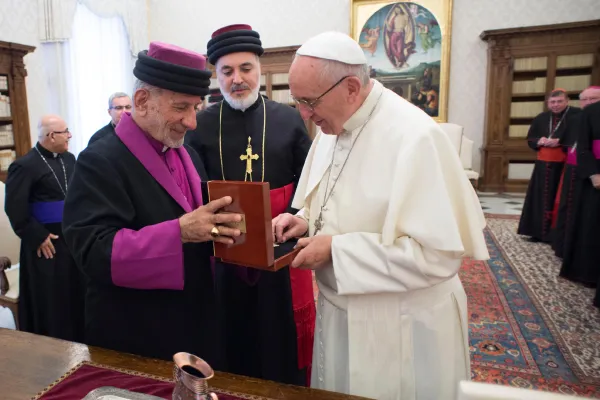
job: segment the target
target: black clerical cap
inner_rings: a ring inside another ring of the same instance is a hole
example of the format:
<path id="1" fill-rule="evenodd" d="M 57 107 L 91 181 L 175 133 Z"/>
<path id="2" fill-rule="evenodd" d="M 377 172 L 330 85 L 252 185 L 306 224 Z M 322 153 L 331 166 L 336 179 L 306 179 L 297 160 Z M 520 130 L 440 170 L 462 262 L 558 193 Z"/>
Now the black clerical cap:
<path id="1" fill-rule="evenodd" d="M 214 66 L 218 59 L 225 55 L 238 52 L 250 52 L 261 56 L 264 52 L 259 33 L 251 29 L 251 25 L 239 24 L 227 26 L 219 29 L 213 33 L 207 45 L 207 54 L 209 62 Z"/>
<path id="2" fill-rule="evenodd" d="M 144 50 L 139 53 L 133 72 L 134 76 L 142 81 L 154 86 L 180 93 L 201 96 L 208 94 L 210 85 L 211 71 L 206 70 L 206 58 L 201 54 L 172 45 L 160 42 L 151 42 L 148 50 Z"/>

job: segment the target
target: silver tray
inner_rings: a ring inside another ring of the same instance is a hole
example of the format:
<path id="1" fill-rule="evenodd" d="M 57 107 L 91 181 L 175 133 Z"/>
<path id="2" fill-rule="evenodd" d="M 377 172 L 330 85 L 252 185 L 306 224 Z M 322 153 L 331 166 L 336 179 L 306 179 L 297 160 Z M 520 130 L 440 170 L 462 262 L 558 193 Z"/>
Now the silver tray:
<path id="1" fill-rule="evenodd" d="M 82 400 L 164 400 L 162 398 L 150 395 L 132 392 L 127 390 L 117 388 L 108 386 L 95 389 L 87 394 Z"/>

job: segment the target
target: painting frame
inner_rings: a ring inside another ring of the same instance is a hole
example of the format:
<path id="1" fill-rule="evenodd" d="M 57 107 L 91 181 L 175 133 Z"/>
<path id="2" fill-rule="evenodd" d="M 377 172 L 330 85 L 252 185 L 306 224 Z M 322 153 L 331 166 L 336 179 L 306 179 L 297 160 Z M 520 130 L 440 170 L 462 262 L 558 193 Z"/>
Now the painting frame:
<path id="1" fill-rule="evenodd" d="M 436 67 L 435 86 L 437 90 L 437 109 L 428 109 L 428 114 L 437 122 L 448 122 L 448 98 L 449 94 L 452 17 L 453 0 L 407 0 L 393 1 L 371 0 L 351 0 L 350 20 L 350 36 L 359 43 L 364 43 L 364 33 L 370 20 L 378 13 L 382 12 L 390 7 L 408 7 L 415 4 L 419 10 L 424 9 L 432 15 L 441 36 L 439 46 L 435 49 L 439 54 L 439 72 Z M 385 76 L 372 76 L 389 88 L 394 84 L 394 77 L 403 80 L 401 85 L 409 85 L 414 95 L 416 91 L 422 92 L 427 85 L 420 84 L 413 78 L 408 79 L 406 70 L 408 66 L 402 69 L 393 65 L 390 57 L 390 66 L 398 71 L 396 75 L 388 69 Z M 407 100 L 416 105 L 416 102 L 411 99 L 412 93 Z M 403 65 L 395 57 L 396 65 Z M 385 50 L 389 59 L 389 51 L 387 47 Z M 413 43 L 424 43 L 415 39 Z M 386 47 L 389 43 L 385 37 L 381 40 L 386 40 Z M 408 56 L 406 61 L 411 61 Z M 435 90 L 431 92 L 435 95 Z M 413 35 L 417 36 L 415 31 Z"/>

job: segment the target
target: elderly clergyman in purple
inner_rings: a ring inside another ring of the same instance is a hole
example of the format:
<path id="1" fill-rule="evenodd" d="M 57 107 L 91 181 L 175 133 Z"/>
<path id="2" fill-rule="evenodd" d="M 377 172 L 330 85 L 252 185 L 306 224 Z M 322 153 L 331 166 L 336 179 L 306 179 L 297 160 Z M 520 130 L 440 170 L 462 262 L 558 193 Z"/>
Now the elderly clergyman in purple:
<path id="1" fill-rule="evenodd" d="M 221 224 L 239 221 L 241 217 L 236 214 L 217 214 L 218 210 L 232 201 L 227 197 L 209 202 L 200 186 L 206 176 L 201 159 L 195 151 L 183 144 L 186 131 L 196 129 L 196 108 L 208 91 L 211 73 L 205 69 L 205 59 L 202 55 L 168 44 L 152 42 L 148 51 L 141 51 L 133 72 L 136 78 L 133 93 L 133 111 L 123 115 L 114 135 L 88 148 L 80 154 L 65 205 L 64 218 L 64 236 L 79 267 L 86 276 L 86 344 L 157 358 L 170 359 L 175 353 L 183 351 L 197 354 L 218 370 L 222 359 L 210 257 L 213 250 L 212 241 L 228 243 L 240 233 Z"/>

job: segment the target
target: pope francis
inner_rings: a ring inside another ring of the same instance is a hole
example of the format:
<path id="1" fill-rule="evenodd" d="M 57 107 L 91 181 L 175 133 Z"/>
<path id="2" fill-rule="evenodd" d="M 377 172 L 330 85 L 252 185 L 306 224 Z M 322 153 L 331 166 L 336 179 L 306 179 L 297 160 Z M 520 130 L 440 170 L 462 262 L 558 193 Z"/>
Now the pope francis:
<path id="1" fill-rule="evenodd" d="M 358 44 L 344 33 L 328 32 L 312 38 L 299 48 L 289 73 L 290 90 L 304 119 L 310 119 L 320 128 L 308 155 L 292 206 L 300 210 L 297 215 L 283 214 L 273 220 L 273 233 L 277 241 L 304 236 L 299 242 L 301 249 L 291 267 L 315 270 L 320 292 L 314 345 L 311 387 L 383 400 L 443 400 L 455 398 L 459 381 L 470 378 L 466 295 L 457 274 L 463 257 L 489 259 L 483 233 L 485 221 L 477 196 L 464 174 L 459 158 L 449 140 L 435 122 L 422 111 L 369 77 L 366 56 Z"/>

